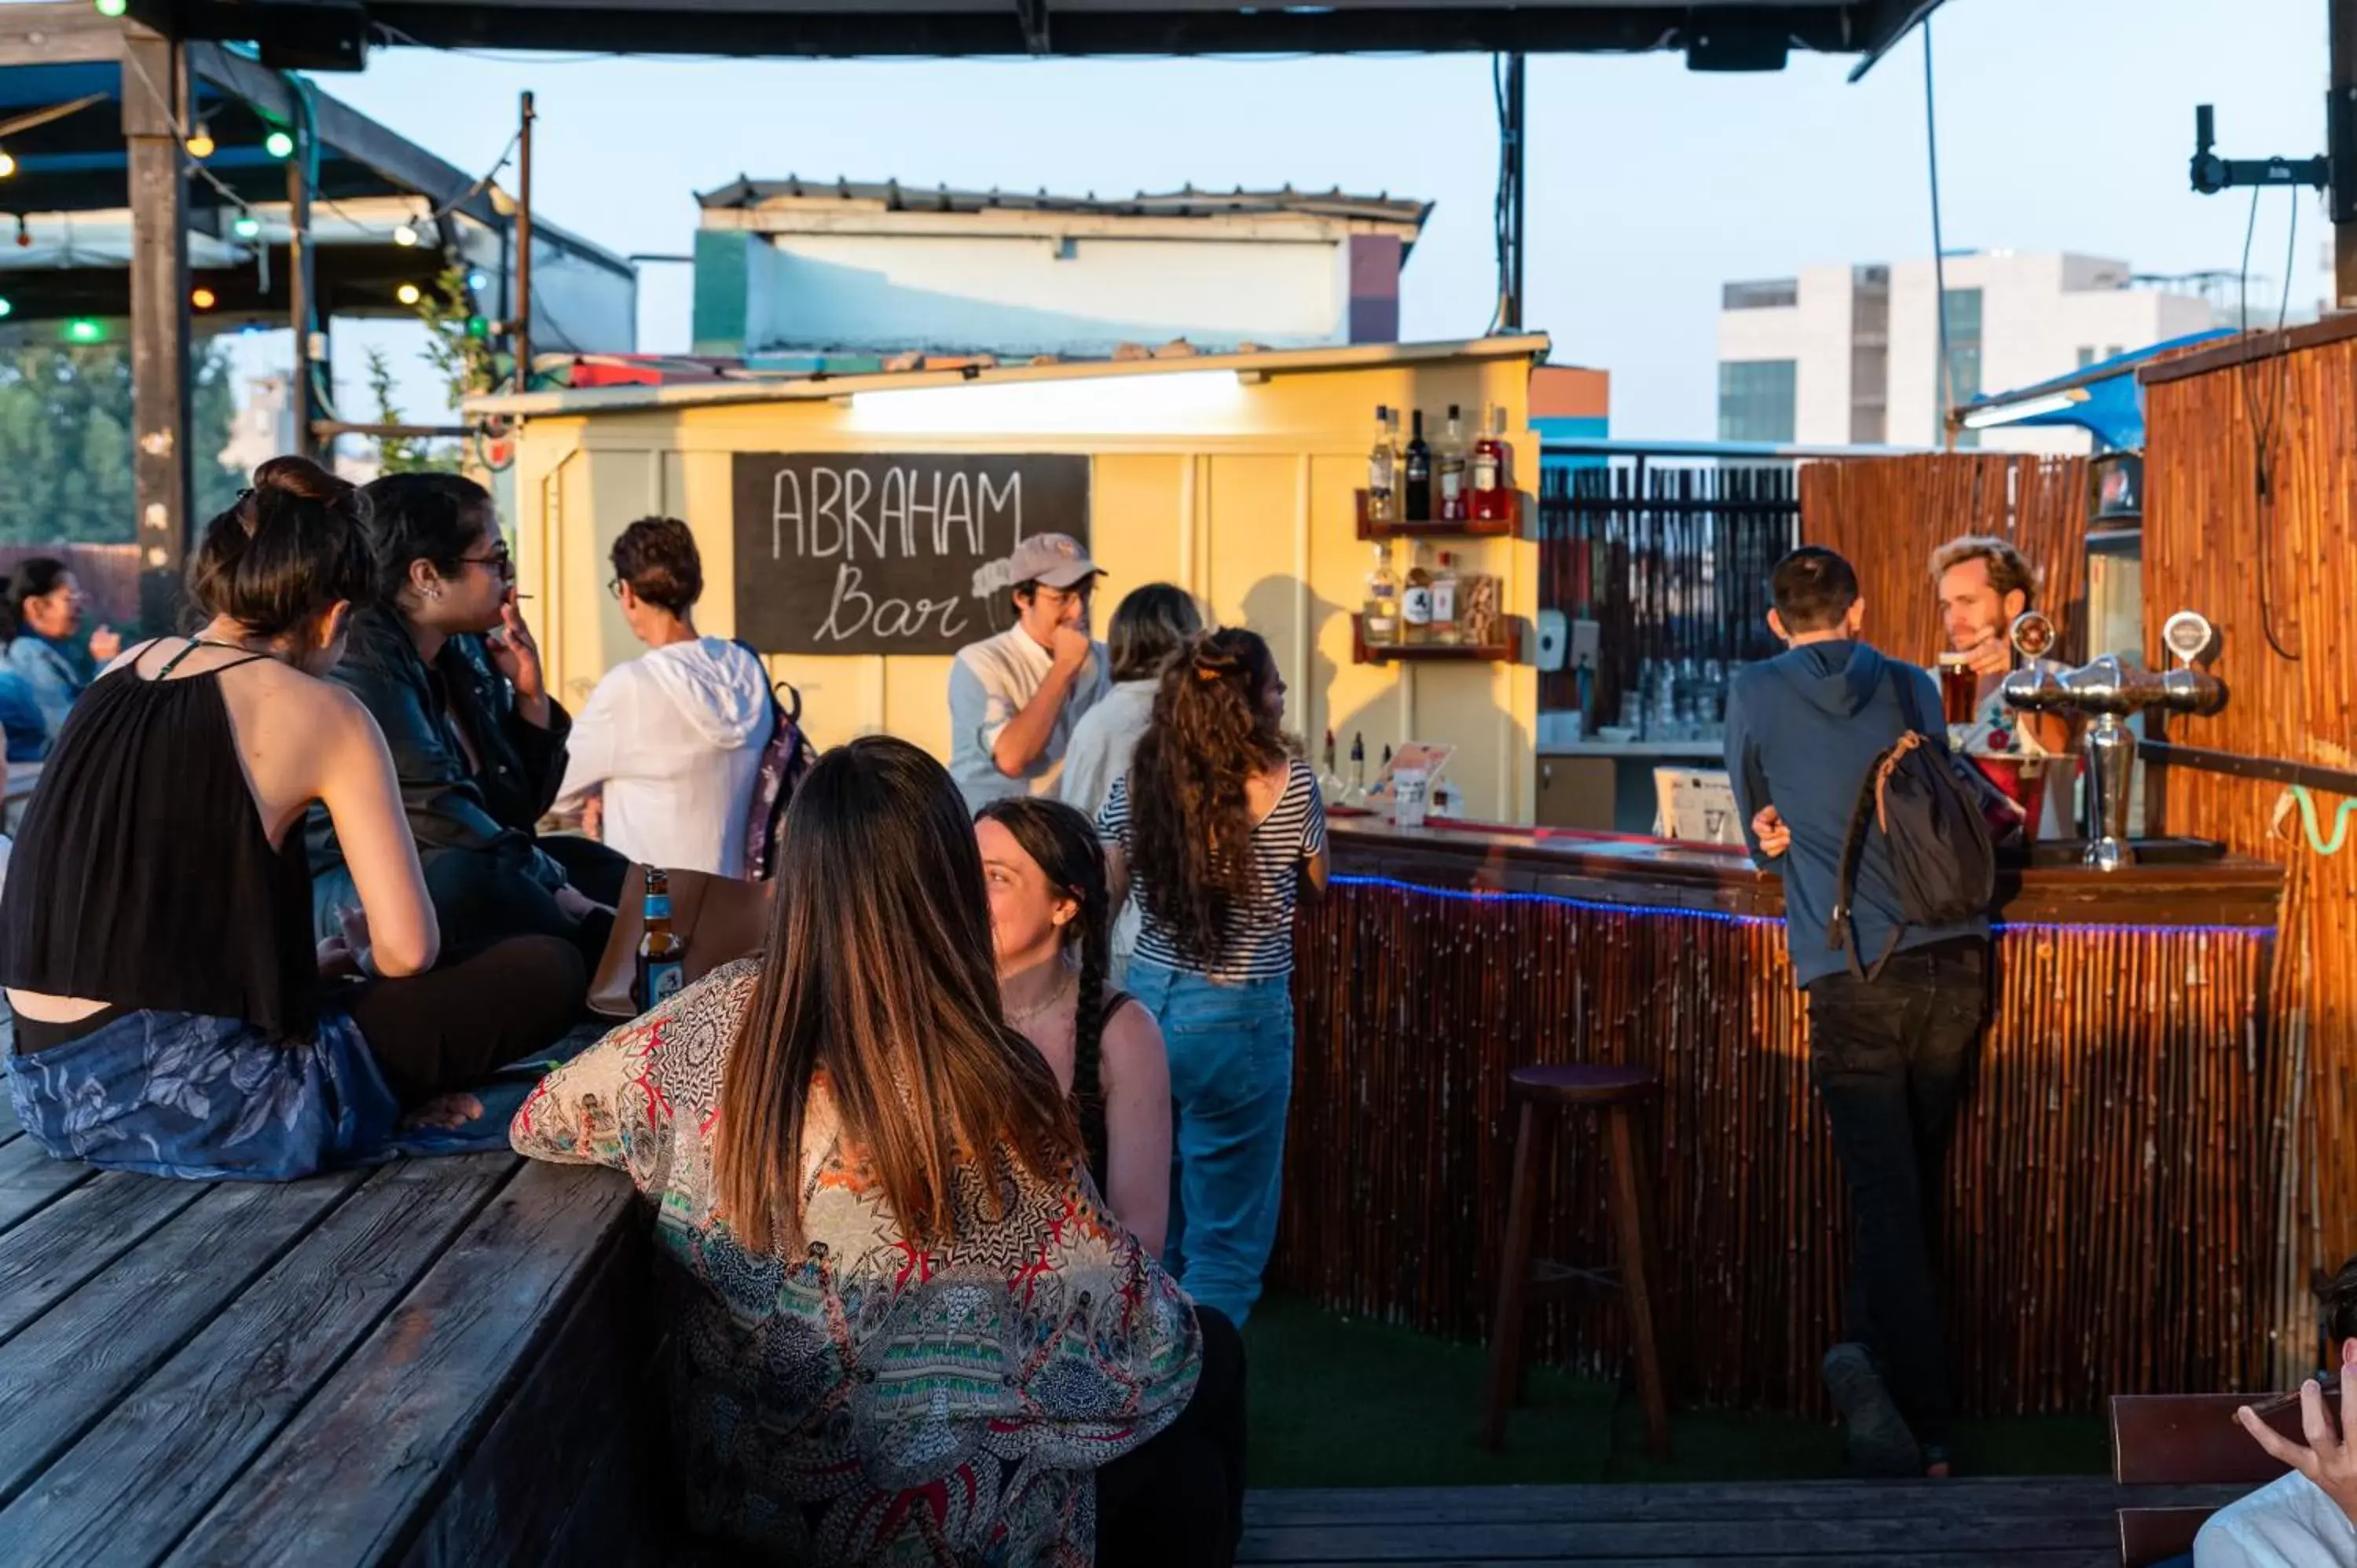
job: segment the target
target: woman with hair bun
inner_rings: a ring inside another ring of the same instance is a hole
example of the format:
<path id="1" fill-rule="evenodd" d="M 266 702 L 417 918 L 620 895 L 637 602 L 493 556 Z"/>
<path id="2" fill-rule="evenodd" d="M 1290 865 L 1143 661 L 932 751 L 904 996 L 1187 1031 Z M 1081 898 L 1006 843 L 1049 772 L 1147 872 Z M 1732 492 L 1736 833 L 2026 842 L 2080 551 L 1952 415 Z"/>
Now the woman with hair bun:
<path id="1" fill-rule="evenodd" d="M 565 942 L 529 938 L 468 953 L 445 950 L 383 737 L 361 703 L 325 678 L 341 656 L 354 603 L 368 595 L 371 566 L 359 492 L 309 460 L 284 456 L 264 465 L 234 506 L 211 521 L 190 572 L 189 596 L 210 618 L 198 635 L 144 642 L 115 660 L 73 706 L 32 800 L 0 903 L 0 978 L 17 1020 L 5 1075 L 23 1126 L 54 1155 L 115 1168 L 199 1178 L 285 1179 L 383 1156 L 407 1108 L 447 1122 L 456 1108 L 440 1098 L 551 1042 L 567 1026 L 583 983 L 581 959 Z M 326 811 L 346 852 L 360 905 L 332 939 L 315 944 L 302 820 L 315 802 Z"/>
<path id="2" fill-rule="evenodd" d="M 1115 905 L 1134 886 L 1144 919 L 1125 983 L 1161 1025 L 1175 1107 L 1178 1175 L 1164 1256 L 1191 1296 L 1242 1326 L 1258 1295 L 1277 1219 L 1292 1067 L 1292 918 L 1302 890 L 1322 891 L 1328 873 L 1325 818 L 1314 775 L 1290 750 L 1281 728 L 1286 686 L 1263 638 L 1232 628 L 1195 638 L 1164 672 L 1149 726 L 1099 816 Z"/>

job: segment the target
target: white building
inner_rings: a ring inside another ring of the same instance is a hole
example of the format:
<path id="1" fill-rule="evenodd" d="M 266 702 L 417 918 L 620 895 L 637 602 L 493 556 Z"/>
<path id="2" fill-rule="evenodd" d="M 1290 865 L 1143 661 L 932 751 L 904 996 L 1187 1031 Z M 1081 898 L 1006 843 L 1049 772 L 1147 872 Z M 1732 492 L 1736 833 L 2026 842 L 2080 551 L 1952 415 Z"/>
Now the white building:
<path id="1" fill-rule="evenodd" d="M 1718 330 L 1720 439 L 1926 446 L 1943 440 L 1934 263 L 1929 258 L 1895 263 L 1812 268 L 1796 276 L 1725 285 Z M 2139 278 L 2125 262 L 2071 254 L 1996 251 L 1951 254 L 1945 261 L 1949 347 L 1948 405 L 2049 379 L 2126 350 L 2224 324 L 2227 315 L 2209 298 L 2170 281 Z M 1960 433 L 1959 443 L 2005 450 L 2083 452 L 2088 438 L 2075 430 L 2036 427 Z"/>
<path id="2" fill-rule="evenodd" d="M 740 357 L 825 355 L 830 370 L 855 369 L 857 357 L 923 351 L 1103 358 L 1125 344 L 1150 348 L 1183 338 L 1203 352 L 1231 351 L 1247 342 L 1275 349 L 1396 340 L 1400 273 L 1429 211 L 1429 203 L 1333 192 L 1193 190 L 1109 199 L 794 179 L 740 182 L 699 197 L 694 337 L 697 354 Z"/>

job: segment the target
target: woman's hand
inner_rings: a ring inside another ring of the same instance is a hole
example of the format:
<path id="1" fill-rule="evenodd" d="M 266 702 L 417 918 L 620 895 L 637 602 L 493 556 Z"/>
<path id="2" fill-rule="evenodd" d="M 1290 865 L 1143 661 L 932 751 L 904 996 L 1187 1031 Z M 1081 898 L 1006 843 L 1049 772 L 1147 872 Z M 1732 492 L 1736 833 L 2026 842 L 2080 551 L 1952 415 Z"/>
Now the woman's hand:
<path id="1" fill-rule="evenodd" d="M 107 625 L 102 624 L 91 632 L 88 643 L 89 653 L 97 665 L 105 666 L 120 656 L 123 647 L 122 636 Z"/>
<path id="2" fill-rule="evenodd" d="M 547 728 L 551 722 L 550 703 L 538 644 L 522 618 L 511 591 L 500 605 L 501 628 L 486 635 L 485 644 L 494 666 L 511 683 L 517 694 L 519 713 L 536 727 Z"/>
<path id="3" fill-rule="evenodd" d="M 587 838 L 602 843 L 604 810 L 602 790 L 591 792 L 584 799 L 579 830 Z"/>
<path id="4" fill-rule="evenodd" d="M 339 928 L 339 931 L 317 943 L 316 951 L 319 972 L 323 979 L 373 976 L 371 947 L 365 910 L 339 905 L 334 911 Z"/>
<path id="5" fill-rule="evenodd" d="M 2308 1477 L 2357 1523 L 2357 1435 L 2351 1430 L 2357 1425 L 2357 1339 L 2344 1341 L 2339 1392 L 2340 1430 L 2336 1434 L 2319 1382 L 2311 1378 L 2301 1386 L 2302 1429 L 2309 1442 L 2304 1445 L 2279 1435 L 2247 1405 L 2236 1411 L 2236 1420 L 2269 1455 Z"/>

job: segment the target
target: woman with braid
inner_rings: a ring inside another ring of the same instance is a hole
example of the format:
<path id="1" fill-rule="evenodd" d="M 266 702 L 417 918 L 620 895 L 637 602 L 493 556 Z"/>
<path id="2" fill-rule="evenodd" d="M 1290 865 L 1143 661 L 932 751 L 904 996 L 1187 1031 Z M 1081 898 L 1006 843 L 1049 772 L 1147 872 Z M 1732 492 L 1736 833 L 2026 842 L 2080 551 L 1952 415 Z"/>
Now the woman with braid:
<path id="1" fill-rule="evenodd" d="M 1281 728 L 1286 688 L 1265 639 L 1252 631 L 1229 628 L 1197 638 L 1166 668 L 1147 730 L 1097 818 L 1114 908 L 1133 885 L 1144 916 L 1126 983 L 1159 1023 L 1168 1052 L 1178 1166 L 1164 1260 L 1190 1296 L 1242 1325 L 1257 1298 L 1276 1229 L 1293 1065 L 1293 918 L 1299 897 L 1324 889 L 1328 866 L 1325 818 L 1314 775 L 1294 754 Z"/>
<path id="2" fill-rule="evenodd" d="M 987 804 L 976 817 L 976 833 L 989 894 L 1000 993 L 1007 1022 L 1029 1038 L 1051 1066 L 1076 1111 L 1092 1174 L 1114 1215 L 1157 1258 L 1162 1252 L 1168 1208 L 1171 1126 L 1169 1081 L 1161 1033 L 1152 1015 L 1127 993 L 1105 991 L 1112 913 L 1102 852 L 1090 821 L 1071 806 L 1041 797 L 1017 797 Z"/>

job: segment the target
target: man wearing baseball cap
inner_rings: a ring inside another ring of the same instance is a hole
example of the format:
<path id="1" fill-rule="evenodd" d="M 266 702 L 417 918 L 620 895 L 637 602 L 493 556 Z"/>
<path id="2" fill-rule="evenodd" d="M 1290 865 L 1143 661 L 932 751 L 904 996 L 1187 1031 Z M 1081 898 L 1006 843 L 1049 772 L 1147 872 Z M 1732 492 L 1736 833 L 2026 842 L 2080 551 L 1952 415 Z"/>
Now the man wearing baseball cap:
<path id="1" fill-rule="evenodd" d="M 1053 795 L 1074 724 L 1109 691 L 1109 660 L 1088 628 L 1090 600 L 1100 571 L 1079 542 L 1066 534 L 1035 535 L 1019 542 L 1008 562 L 1017 623 L 1007 630 L 959 650 L 948 685 L 952 732 L 951 769 L 971 811 L 1011 795 Z"/>

